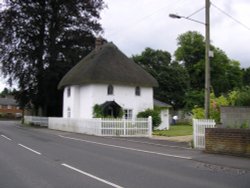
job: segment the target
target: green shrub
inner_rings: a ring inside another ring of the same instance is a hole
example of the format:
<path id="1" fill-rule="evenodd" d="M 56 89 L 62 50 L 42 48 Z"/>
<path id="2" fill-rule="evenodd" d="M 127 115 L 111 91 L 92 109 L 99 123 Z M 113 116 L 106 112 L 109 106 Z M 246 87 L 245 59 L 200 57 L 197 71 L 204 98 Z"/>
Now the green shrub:
<path id="1" fill-rule="evenodd" d="M 250 128 L 249 124 L 248 124 L 246 120 L 245 122 L 243 122 L 240 126 L 241 129 L 246 129 Z"/>
<path id="2" fill-rule="evenodd" d="M 137 115 L 138 118 L 148 118 L 150 115 L 152 118 L 152 124 L 153 128 L 154 128 L 160 125 L 162 121 L 161 122 L 160 112 L 161 111 L 157 110 L 148 109 L 142 112 L 139 112 Z"/>
<path id="3" fill-rule="evenodd" d="M 93 108 L 93 117 L 96 118 L 114 118 L 113 116 L 107 115 L 105 114 L 101 105 L 95 104 Z M 118 113 L 117 118 L 122 118 L 124 114 L 122 108 L 119 110 L 119 115 Z"/>
<path id="4" fill-rule="evenodd" d="M 93 111 L 93 117 L 96 118 L 103 118 L 104 116 L 103 111 L 100 105 L 96 104 L 95 106 L 94 104 Z"/>
<path id="5" fill-rule="evenodd" d="M 205 115 L 204 110 L 204 108 L 196 107 L 193 109 L 192 110 L 193 118 L 198 119 L 204 119 Z"/>

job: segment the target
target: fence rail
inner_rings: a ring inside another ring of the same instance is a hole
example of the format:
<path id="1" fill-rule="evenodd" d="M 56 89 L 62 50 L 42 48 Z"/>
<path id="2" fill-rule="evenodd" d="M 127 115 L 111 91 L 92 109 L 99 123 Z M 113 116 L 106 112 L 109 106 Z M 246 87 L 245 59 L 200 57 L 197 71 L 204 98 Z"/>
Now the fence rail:
<path id="1" fill-rule="evenodd" d="M 72 132 L 88 134 L 100 136 L 115 136 L 138 137 L 150 137 L 152 134 L 152 118 L 150 117 L 148 118 L 141 118 L 133 120 L 121 119 L 103 118 L 83 119 L 61 118 L 49 118 L 49 128 L 52 129 L 65 131 Z"/>
<path id="2" fill-rule="evenodd" d="M 29 124 L 34 124 L 42 126 L 48 126 L 48 117 L 32 116 L 24 116 L 24 123 Z"/>
<path id="3" fill-rule="evenodd" d="M 116 119 L 108 119 L 104 118 L 106 119 L 101 119 L 101 132 L 102 136 L 143 136 L 151 134 L 149 129 L 149 125 L 150 123 L 148 119 L 144 118 L 136 119 L 136 120 Z"/>
<path id="4" fill-rule="evenodd" d="M 193 133 L 194 147 L 200 149 L 204 149 L 205 147 L 205 128 L 214 128 L 215 124 L 216 124 L 214 120 L 210 119 L 193 119 Z"/>

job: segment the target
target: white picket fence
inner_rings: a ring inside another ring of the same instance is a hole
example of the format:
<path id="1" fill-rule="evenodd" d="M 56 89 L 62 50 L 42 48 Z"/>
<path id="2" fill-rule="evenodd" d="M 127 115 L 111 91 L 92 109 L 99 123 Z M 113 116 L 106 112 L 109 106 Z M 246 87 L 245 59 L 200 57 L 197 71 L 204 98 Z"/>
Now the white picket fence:
<path id="1" fill-rule="evenodd" d="M 136 137 L 151 137 L 152 135 L 152 119 L 151 117 L 147 118 L 140 118 L 133 120 L 122 119 L 102 118 L 84 119 L 62 118 L 55 118 L 50 117 L 49 120 L 48 127 L 51 129 L 65 131 L 70 132 L 81 133 L 100 136 L 113 136 Z"/>
<path id="2" fill-rule="evenodd" d="M 48 126 L 48 117 L 32 116 L 24 116 L 24 123 L 27 124 L 34 124 L 42 126 Z"/>
<path id="3" fill-rule="evenodd" d="M 194 148 L 203 149 L 205 148 L 205 128 L 214 128 L 216 123 L 215 122 L 214 120 L 210 119 L 193 119 L 193 134 Z"/>

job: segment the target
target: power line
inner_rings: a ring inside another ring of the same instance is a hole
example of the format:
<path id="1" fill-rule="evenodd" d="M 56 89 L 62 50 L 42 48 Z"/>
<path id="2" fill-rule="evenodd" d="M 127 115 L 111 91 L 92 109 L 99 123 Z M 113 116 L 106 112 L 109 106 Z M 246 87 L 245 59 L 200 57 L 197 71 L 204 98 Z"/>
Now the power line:
<path id="1" fill-rule="evenodd" d="M 194 12 L 185 18 L 190 18 L 192 16 L 196 14 L 206 8 L 204 7 L 203 7 L 199 9 Z"/>
<path id="2" fill-rule="evenodd" d="M 227 16 L 231 19 L 234 20 L 234 21 L 242 26 L 247 29 L 250 30 L 250 27 L 249 27 L 238 20 L 223 10 L 217 6 L 213 3 L 211 1 L 211 5 L 221 12 L 222 13 Z"/>
<path id="3" fill-rule="evenodd" d="M 172 5 L 180 3 L 181 0 L 176 1 L 178 2 L 174 2 L 168 3 L 168 4 L 157 9 L 148 14 L 132 23 L 128 25 L 123 28 L 121 28 L 107 35 L 110 36 L 108 37 L 116 35 L 122 32 L 127 31 L 132 29 L 140 23 L 144 21 L 148 18 L 151 17 L 164 9 L 166 9 L 166 7 L 172 6 Z"/>

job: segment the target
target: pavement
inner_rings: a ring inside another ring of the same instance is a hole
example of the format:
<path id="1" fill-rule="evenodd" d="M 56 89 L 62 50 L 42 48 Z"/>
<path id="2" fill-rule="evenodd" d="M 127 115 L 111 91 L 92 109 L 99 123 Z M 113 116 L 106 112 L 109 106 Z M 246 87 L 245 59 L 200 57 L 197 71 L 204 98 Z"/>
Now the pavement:
<path id="1" fill-rule="evenodd" d="M 170 143 L 179 147 L 186 147 L 191 149 L 193 154 L 191 154 L 192 160 L 202 163 L 209 168 L 213 169 L 228 170 L 226 171 L 234 170 L 238 170 L 240 174 L 247 171 L 250 172 L 250 158 L 238 156 L 234 156 L 218 154 L 213 154 L 207 153 L 203 150 L 195 149 L 191 148 L 192 136 L 193 135 L 189 135 L 187 136 L 178 136 L 174 137 L 158 136 L 154 136 L 150 139 Z"/>
<path id="2" fill-rule="evenodd" d="M 176 142 L 183 142 L 188 143 L 192 142 L 193 137 L 192 135 L 180 136 L 171 137 L 163 136 L 159 136 L 153 135 L 152 139 L 160 140 L 164 140 Z"/>

